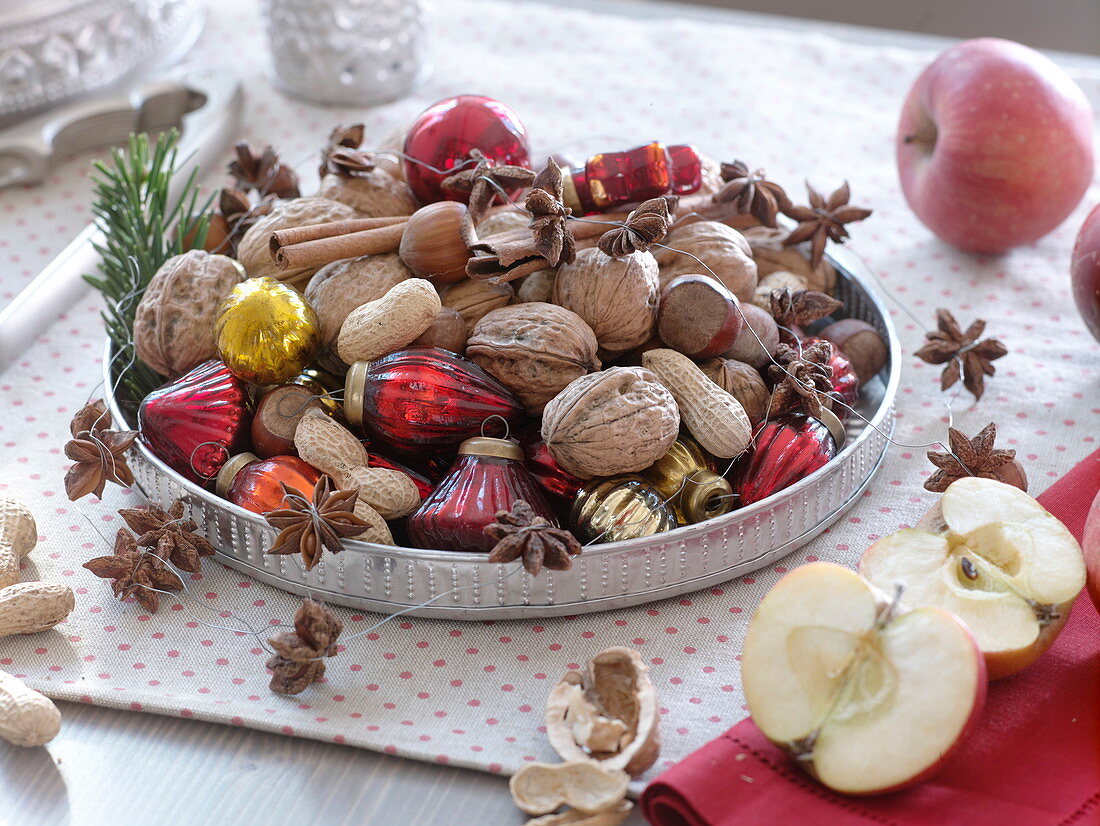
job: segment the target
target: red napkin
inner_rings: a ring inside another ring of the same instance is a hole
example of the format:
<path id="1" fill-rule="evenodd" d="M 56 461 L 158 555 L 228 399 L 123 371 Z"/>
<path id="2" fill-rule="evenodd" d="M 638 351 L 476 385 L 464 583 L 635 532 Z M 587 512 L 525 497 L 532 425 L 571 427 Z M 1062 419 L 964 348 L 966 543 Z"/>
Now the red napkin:
<path id="1" fill-rule="evenodd" d="M 1023 672 L 991 684 L 981 723 L 952 760 L 932 779 L 906 791 L 877 797 L 857 798 L 838 795 L 811 781 L 747 719 L 658 777 L 645 790 L 640 801 L 645 816 L 653 826 L 749 826 L 753 824 L 836 826 L 887 824 L 899 826 L 1029 826 L 1033 824 L 1100 824 L 1100 619 L 1086 592 L 1076 602 L 1066 627 L 1045 656 Z M 1037 499 L 1080 539 L 1091 502 L 1100 486 L 1100 454 L 1097 450 Z"/>

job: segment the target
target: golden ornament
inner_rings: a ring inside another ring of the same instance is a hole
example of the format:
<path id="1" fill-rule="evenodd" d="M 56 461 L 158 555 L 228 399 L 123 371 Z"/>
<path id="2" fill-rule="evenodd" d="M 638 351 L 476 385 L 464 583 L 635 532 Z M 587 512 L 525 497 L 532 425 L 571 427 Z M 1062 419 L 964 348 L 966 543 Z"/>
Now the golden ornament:
<path id="1" fill-rule="evenodd" d="M 606 543 L 649 536 L 676 528 L 677 524 L 675 514 L 658 491 L 653 486 L 636 474 L 589 481 L 578 493 L 571 510 L 570 521 L 574 532 L 582 542 Z"/>
<path id="2" fill-rule="evenodd" d="M 245 381 L 256 384 L 279 384 L 297 376 L 310 362 L 320 343 L 320 327 L 317 315 L 301 294 L 291 287 L 269 276 L 249 279 L 234 287 L 221 303 L 215 323 L 215 340 L 219 356 L 233 374 Z"/>
<path id="3" fill-rule="evenodd" d="M 730 483 L 714 471 L 712 460 L 695 441 L 682 434 L 663 457 L 641 474 L 656 489 L 672 508 L 680 524 L 684 525 L 697 523 L 727 513 L 733 508 L 734 500 Z"/>

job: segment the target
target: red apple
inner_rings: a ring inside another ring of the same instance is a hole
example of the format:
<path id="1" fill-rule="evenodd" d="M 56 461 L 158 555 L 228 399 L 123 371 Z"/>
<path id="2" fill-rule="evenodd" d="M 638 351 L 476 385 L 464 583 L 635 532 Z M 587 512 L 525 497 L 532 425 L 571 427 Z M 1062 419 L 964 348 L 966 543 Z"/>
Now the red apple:
<path id="1" fill-rule="evenodd" d="M 1087 572 L 1087 587 L 1092 600 L 1098 611 L 1100 611 L 1100 490 L 1093 501 L 1086 522 L 1082 542 L 1082 546 Z"/>
<path id="2" fill-rule="evenodd" d="M 983 705 L 987 683 L 983 660 L 967 627 L 948 611 L 930 606 L 910 610 L 851 571 L 833 563 L 815 562 L 788 572 L 761 601 L 747 631 L 742 651 L 742 677 L 746 700 L 752 719 L 766 737 L 793 755 L 801 766 L 826 786 L 845 794 L 871 794 L 893 791 L 923 780 L 940 768 L 973 727 Z"/>
<path id="3" fill-rule="evenodd" d="M 1074 296 L 1078 310 L 1085 322 L 1086 326 L 1096 339 L 1100 341 L 1100 204 L 1087 215 L 1077 236 L 1073 251 L 1071 266 L 1071 276 Z"/>
<path id="4" fill-rule="evenodd" d="M 939 238 L 966 251 L 995 253 L 1035 241 L 1061 223 L 1082 199 L 1093 175 L 1092 108 L 1076 83 L 1047 57 L 1019 43 L 995 38 L 980 38 L 959 43 L 943 52 L 916 80 L 903 107 L 897 137 L 897 161 L 902 188 L 912 210 Z"/>

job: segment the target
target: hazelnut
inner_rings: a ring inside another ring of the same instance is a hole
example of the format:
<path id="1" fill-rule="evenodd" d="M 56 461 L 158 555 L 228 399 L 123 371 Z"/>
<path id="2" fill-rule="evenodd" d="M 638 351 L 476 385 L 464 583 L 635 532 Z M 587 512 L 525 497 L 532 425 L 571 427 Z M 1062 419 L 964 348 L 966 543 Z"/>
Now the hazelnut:
<path id="1" fill-rule="evenodd" d="M 750 244 L 752 256 L 757 265 L 759 278 L 762 278 L 774 272 L 783 270 L 803 276 L 807 281 L 808 289 L 831 294 L 835 286 L 837 275 L 833 266 L 823 259 L 816 268 L 811 266 L 808 243 L 787 247 L 782 244 L 789 235 L 789 230 L 782 228 L 770 228 L 761 226 L 746 229 L 743 234 Z"/>
<path id="2" fill-rule="evenodd" d="M 461 234 L 462 223 L 468 209 L 464 204 L 453 201 L 440 201 L 421 208 L 412 214 L 406 223 L 399 249 L 402 260 L 415 275 L 431 280 L 438 285 L 451 284 L 466 279 L 466 264 L 471 256 Z"/>
<path id="3" fill-rule="evenodd" d="M 532 302 L 492 310 L 478 321 L 467 344 L 466 355 L 517 395 L 529 413 L 538 414 L 551 399 L 573 380 L 600 368 L 596 338 L 590 327 L 575 313 L 552 304 Z"/>
<path id="4" fill-rule="evenodd" d="M 703 272 L 710 275 L 700 264 L 701 260 L 727 288 L 742 301 L 750 301 L 757 284 L 757 267 L 752 259 L 749 244 L 739 232 L 726 225 L 713 221 L 696 221 L 675 227 L 662 242 L 665 248 L 659 249 L 656 254 L 660 270 L 660 281 L 662 287 L 679 275 Z"/>
<path id="5" fill-rule="evenodd" d="M 673 397 L 652 372 L 643 368 L 613 367 L 574 380 L 552 399 L 544 408 L 541 433 L 551 455 L 564 470 L 580 478 L 602 477 L 639 471 L 649 466 L 666 453 L 678 435 L 680 420 L 678 409 Z"/>
<path id="6" fill-rule="evenodd" d="M 160 375 L 176 376 L 217 355 L 214 333 L 214 323 L 221 300 L 234 286 L 245 279 L 245 270 L 238 262 L 226 256 L 213 254 L 200 250 L 194 250 L 169 258 L 152 277 L 136 310 L 133 332 L 137 356 Z"/>
<path id="7" fill-rule="evenodd" d="M 637 252 L 617 260 L 594 247 L 578 251 L 574 263 L 561 265 L 554 281 L 551 301 L 576 313 L 592 328 L 602 349 L 609 355 L 620 354 L 644 344 L 655 333 L 658 292 L 658 268 L 656 260 L 649 252 Z"/>
<path id="8" fill-rule="evenodd" d="M 285 270 L 280 270 L 273 261 L 270 249 L 270 237 L 274 231 L 355 218 L 359 215 L 353 208 L 342 203 L 319 197 L 306 197 L 289 200 L 276 201 L 269 213 L 261 217 L 245 234 L 238 246 L 237 257 L 251 278 L 268 276 L 289 283 L 294 286 L 304 285 L 318 268 L 304 267 Z"/>
<path id="9" fill-rule="evenodd" d="M 765 418 L 768 408 L 770 392 L 758 369 L 742 362 L 727 358 L 712 358 L 701 363 L 700 367 L 706 375 L 720 387 L 732 395 L 741 403 L 752 425 L 756 424 Z"/>
<path id="10" fill-rule="evenodd" d="M 313 275 L 303 293 L 320 320 L 322 340 L 326 347 L 332 348 L 344 321 L 351 312 L 361 305 L 382 298 L 393 286 L 413 276 L 396 253 L 364 256 L 336 261 L 324 266 Z"/>
<path id="11" fill-rule="evenodd" d="M 465 320 L 457 310 L 443 305 L 426 331 L 410 344 L 408 348 L 440 348 L 462 356 L 465 352 L 467 337 L 467 329 Z"/>
<path id="12" fill-rule="evenodd" d="M 861 384 L 865 384 L 885 366 L 889 353 L 889 348 L 885 339 L 871 324 L 858 319 L 844 319 L 831 324 L 820 332 L 818 336 L 834 343 L 849 360 L 858 377 Z"/>
<path id="13" fill-rule="evenodd" d="M 346 204 L 354 209 L 364 217 L 384 217 L 410 215 L 416 211 L 418 205 L 410 187 L 381 168 L 377 168 L 350 178 L 329 172 L 321 181 L 318 196 Z"/>
<path id="14" fill-rule="evenodd" d="M 468 279 L 452 285 L 445 290 L 442 297 L 443 305 L 459 312 L 465 322 L 467 336 L 471 333 L 474 327 L 481 318 L 491 311 L 508 305 L 514 298 L 514 290 L 510 284 L 493 284 L 486 281 L 477 281 Z"/>
<path id="15" fill-rule="evenodd" d="M 778 326 L 770 313 L 752 304 L 741 303 L 744 324 L 740 333 L 731 348 L 725 353 L 724 357 L 744 362 L 754 367 L 762 367 L 770 362 L 775 353 L 779 343 L 779 333 Z"/>

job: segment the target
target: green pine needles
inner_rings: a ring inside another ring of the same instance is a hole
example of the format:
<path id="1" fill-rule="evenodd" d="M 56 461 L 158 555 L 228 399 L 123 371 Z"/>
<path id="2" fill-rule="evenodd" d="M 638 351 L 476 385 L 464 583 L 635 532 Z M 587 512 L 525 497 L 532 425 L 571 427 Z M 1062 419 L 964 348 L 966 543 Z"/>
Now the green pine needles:
<path id="1" fill-rule="evenodd" d="M 101 257 L 98 275 L 85 275 L 85 279 L 103 294 L 107 306 L 102 314 L 113 352 L 112 376 L 132 402 L 138 402 L 165 379 L 136 357 L 133 340 L 133 325 L 137 307 L 153 275 L 168 258 L 203 244 L 208 230 L 210 198 L 200 206 L 196 169 L 191 171 L 174 199 L 170 191 L 177 164 L 179 133 L 174 129 L 158 136 L 153 145 L 147 133 L 131 135 L 126 149 L 113 149 L 109 163 L 95 161 L 93 216 L 105 240 L 95 246 Z"/>

